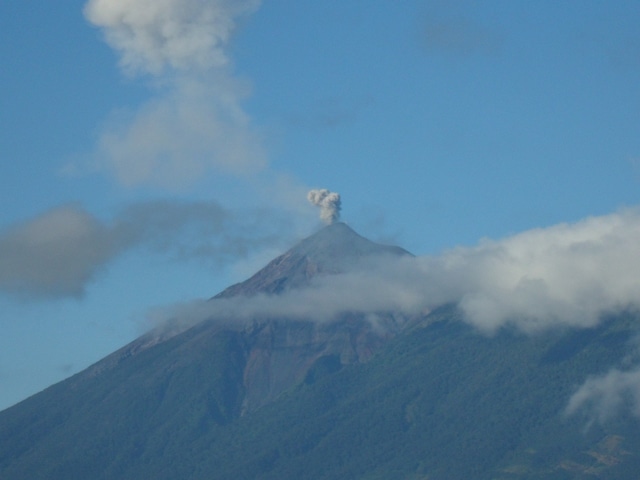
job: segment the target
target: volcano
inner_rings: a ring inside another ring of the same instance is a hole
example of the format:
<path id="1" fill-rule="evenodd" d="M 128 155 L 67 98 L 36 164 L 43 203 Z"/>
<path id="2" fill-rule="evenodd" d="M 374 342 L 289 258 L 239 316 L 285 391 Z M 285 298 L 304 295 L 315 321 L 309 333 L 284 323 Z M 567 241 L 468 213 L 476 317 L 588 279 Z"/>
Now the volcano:
<path id="1" fill-rule="evenodd" d="M 238 295 L 250 296 L 259 293 L 278 294 L 290 289 L 307 285 L 311 279 L 319 275 L 343 273 L 357 266 L 359 262 L 375 256 L 396 256 L 411 255 L 400 247 L 377 244 L 359 235 L 343 222 L 336 222 L 324 228 L 314 235 L 305 239 L 289 251 L 273 260 L 268 265 L 246 281 L 229 287 L 214 298 L 226 298 Z"/>
<path id="2" fill-rule="evenodd" d="M 49 388 L 0 413 L 0 477 L 14 480 L 87 478 L 96 479 L 345 479 L 447 479 L 636 478 L 640 467 L 640 426 L 632 411 L 601 422 L 567 412 L 567 403 L 579 385 L 630 358 L 640 322 L 637 314 L 627 312 L 605 319 L 595 328 L 552 331 L 530 337 L 507 329 L 486 337 L 467 324 L 456 305 L 445 305 L 411 319 L 398 312 L 380 312 L 375 324 L 360 313 L 346 312 L 325 321 L 262 315 L 237 322 L 213 316 L 188 327 L 155 329 L 76 375 Z M 344 223 L 335 223 L 306 238 L 244 282 L 231 286 L 208 300 L 249 300 L 257 295 L 296 297 L 296 292 L 313 287 L 318 280 L 366 268 L 370 260 L 383 256 L 389 262 L 412 255 L 402 248 L 377 244 L 360 236 Z"/>

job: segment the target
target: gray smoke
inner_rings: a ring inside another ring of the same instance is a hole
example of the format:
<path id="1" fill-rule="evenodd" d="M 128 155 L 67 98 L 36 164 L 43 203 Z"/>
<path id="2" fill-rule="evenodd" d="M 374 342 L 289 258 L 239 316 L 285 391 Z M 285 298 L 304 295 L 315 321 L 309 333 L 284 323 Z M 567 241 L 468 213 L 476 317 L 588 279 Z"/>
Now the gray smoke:
<path id="1" fill-rule="evenodd" d="M 307 199 L 314 205 L 320 207 L 320 216 L 323 222 L 327 224 L 331 224 L 339 220 L 341 207 L 341 201 L 340 194 L 324 189 L 313 189 L 307 193 Z"/>
<path id="2" fill-rule="evenodd" d="M 111 174 L 122 184 L 129 186 L 151 184 L 171 189 L 182 189 L 212 173 L 241 176 L 259 171 L 267 164 L 262 136 L 254 127 L 241 102 L 250 94 L 250 86 L 234 74 L 228 49 L 229 43 L 239 21 L 259 8 L 261 0 L 88 0 L 84 10 L 87 20 L 103 31 L 106 42 L 119 54 L 121 68 L 130 76 L 140 75 L 151 80 L 154 95 L 145 103 L 132 110 L 115 112 L 101 130 L 95 152 L 98 167 Z"/>
<path id="3" fill-rule="evenodd" d="M 87 287 L 108 265 L 125 252 L 135 249 L 143 249 L 185 261 L 192 260 L 213 265 L 227 264 L 246 257 L 256 249 L 275 246 L 279 248 L 288 224 L 288 219 L 282 219 L 265 209 L 253 211 L 231 211 L 214 202 L 151 201 L 129 205 L 107 222 L 93 215 L 80 205 L 74 204 L 60 206 L 21 223 L 0 228 L 0 297 L 5 294 L 21 297 L 42 298 L 82 297 Z"/>

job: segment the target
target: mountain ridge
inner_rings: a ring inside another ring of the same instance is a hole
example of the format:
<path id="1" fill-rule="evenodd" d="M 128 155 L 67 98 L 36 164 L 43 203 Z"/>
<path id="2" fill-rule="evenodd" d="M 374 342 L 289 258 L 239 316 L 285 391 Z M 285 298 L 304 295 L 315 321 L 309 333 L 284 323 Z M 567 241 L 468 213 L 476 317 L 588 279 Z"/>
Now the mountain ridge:
<path id="1" fill-rule="evenodd" d="M 299 242 L 286 252 L 274 259 L 247 280 L 228 287 L 212 298 L 227 298 L 238 295 L 250 296 L 258 293 L 271 294 L 279 294 L 287 290 L 307 285 L 310 280 L 319 275 L 343 273 L 353 268 L 366 258 L 374 256 L 397 256 L 412 255 L 401 247 L 378 244 L 362 237 L 343 222 L 334 222 Z"/>

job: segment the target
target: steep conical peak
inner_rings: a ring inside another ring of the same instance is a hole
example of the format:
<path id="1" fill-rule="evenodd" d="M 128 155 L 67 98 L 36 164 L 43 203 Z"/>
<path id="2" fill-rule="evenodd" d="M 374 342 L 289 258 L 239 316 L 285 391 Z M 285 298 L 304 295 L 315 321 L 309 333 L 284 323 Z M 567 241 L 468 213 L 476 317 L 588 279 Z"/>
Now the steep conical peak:
<path id="1" fill-rule="evenodd" d="M 361 236 L 343 222 L 336 222 L 324 228 L 315 234 L 303 240 L 293 247 L 290 251 L 313 258 L 322 263 L 337 263 L 336 267 L 340 267 L 339 262 L 348 260 L 352 257 L 358 257 L 388 253 L 404 254 L 408 253 L 399 247 L 380 245 Z"/>
<path id="2" fill-rule="evenodd" d="M 217 297 L 226 297 L 238 295 L 252 295 L 258 293 L 279 293 L 288 289 L 304 285 L 311 278 L 319 274 L 329 274 L 347 271 L 357 262 L 363 258 L 376 255 L 409 255 L 407 251 L 399 247 L 383 245 L 371 241 L 361 236 L 344 223 L 340 222 L 335 222 L 301 241 L 286 253 L 273 260 L 269 264 L 246 281 L 232 286 L 220 293 Z"/>

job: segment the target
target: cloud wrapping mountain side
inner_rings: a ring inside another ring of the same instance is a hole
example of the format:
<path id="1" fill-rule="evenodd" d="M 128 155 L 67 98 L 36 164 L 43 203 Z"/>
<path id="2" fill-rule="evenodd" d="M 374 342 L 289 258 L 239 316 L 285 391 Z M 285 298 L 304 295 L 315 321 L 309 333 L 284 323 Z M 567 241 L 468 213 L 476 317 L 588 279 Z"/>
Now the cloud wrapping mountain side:
<path id="1" fill-rule="evenodd" d="M 159 75 L 167 68 L 178 70 L 204 70 L 225 65 L 229 60 L 224 50 L 236 25 L 236 17 L 253 12 L 261 4 L 260 0 L 89 0 L 84 9 L 85 15 L 90 22 L 104 29 L 107 42 L 121 54 L 121 64 L 124 69 L 131 72 L 141 71 Z"/>
<path id="2" fill-rule="evenodd" d="M 569 400 L 566 411 L 568 415 L 583 413 L 590 423 L 597 422 L 602 424 L 618 414 L 624 409 L 629 409 L 634 416 L 640 417 L 640 365 L 630 370 L 624 371 L 615 368 L 602 375 L 589 377 L 576 391 Z"/>
<path id="3" fill-rule="evenodd" d="M 440 257 L 423 259 L 430 282 L 439 276 L 454 299 L 458 301 L 472 323 L 483 329 L 493 330 L 509 322 L 525 331 L 534 331 L 558 324 L 583 327 L 591 326 L 597 323 L 602 313 L 637 307 L 640 303 L 640 285 L 636 279 L 640 265 L 640 213 L 637 209 L 628 209 L 609 215 L 589 218 L 573 224 L 561 224 L 547 228 L 535 229 L 497 241 L 484 240 L 477 247 L 453 249 Z"/>
<path id="4" fill-rule="evenodd" d="M 380 257 L 369 259 L 347 273 L 316 277 L 308 287 L 289 291 L 277 296 L 259 295 L 248 298 L 228 298 L 157 309 L 150 314 L 156 321 L 169 318 L 196 321 L 211 317 L 247 319 L 259 317 L 291 317 L 327 321 L 346 311 L 368 314 L 384 311 L 393 311 L 414 314 L 426 311 L 446 303 L 457 302 L 464 313 L 466 320 L 481 330 L 490 333 L 506 325 L 532 333 L 556 326 L 588 327 L 597 324 L 602 314 L 640 306 L 640 284 L 637 280 L 637 273 L 640 269 L 640 212 L 635 208 L 608 215 L 588 218 L 573 224 L 564 224 L 527 231 L 501 240 L 484 240 L 474 247 L 458 247 L 437 256 L 411 257 Z"/>

